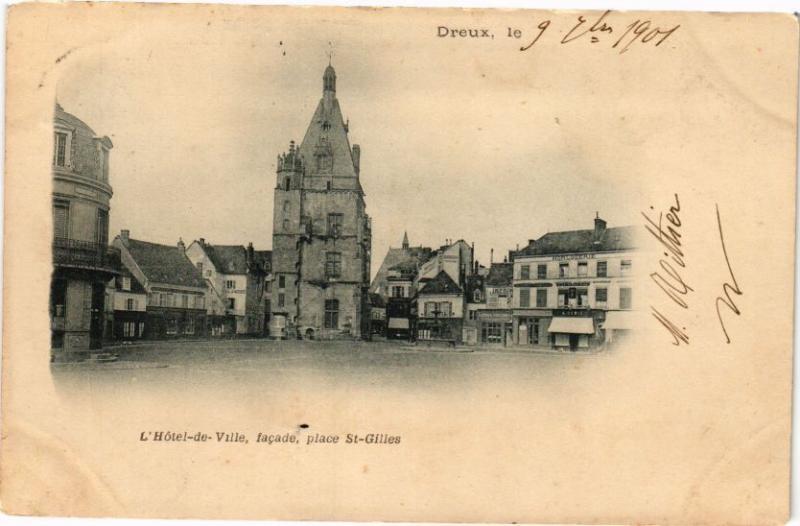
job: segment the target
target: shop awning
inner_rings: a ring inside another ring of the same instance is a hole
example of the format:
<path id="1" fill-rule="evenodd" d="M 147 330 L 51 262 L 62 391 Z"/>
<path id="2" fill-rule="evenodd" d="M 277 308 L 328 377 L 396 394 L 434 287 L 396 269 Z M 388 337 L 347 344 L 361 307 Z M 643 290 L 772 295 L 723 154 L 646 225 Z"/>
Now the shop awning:
<path id="1" fill-rule="evenodd" d="M 593 319 L 586 317 L 553 317 L 547 332 L 554 333 L 585 334 L 591 334 L 595 333 Z"/>
<path id="2" fill-rule="evenodd" d="M 406 318 L 390 318 L 388 324 L 388 329 L 409 329 L 409 320 Z"/>
<path id="3" fill-rule="evenodd" d="M 602 327 L 607 330 L 612 329 L 618 330 L 623 329 L 632 329 L 634 324 L 634 317 L 632 312 L 628 311 L 611 311 L 607 312 L 605 321 Z"/>

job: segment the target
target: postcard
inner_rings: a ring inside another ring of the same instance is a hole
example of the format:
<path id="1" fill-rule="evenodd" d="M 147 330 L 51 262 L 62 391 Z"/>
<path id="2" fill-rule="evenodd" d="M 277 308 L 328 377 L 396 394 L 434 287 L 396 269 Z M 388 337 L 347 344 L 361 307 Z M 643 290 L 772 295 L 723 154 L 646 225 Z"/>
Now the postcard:
<path id="1" fill-rule="evenodd" d="M 797 134 L 798 22 L 791 14 L 171 5 L 109 3 L 23 3 L 8 10 L 2 395 L 1 496 L 5 513 L 35 516 L 370 521 L 614 524 L 777 524 L 788 520 L 789 507 Z"/>

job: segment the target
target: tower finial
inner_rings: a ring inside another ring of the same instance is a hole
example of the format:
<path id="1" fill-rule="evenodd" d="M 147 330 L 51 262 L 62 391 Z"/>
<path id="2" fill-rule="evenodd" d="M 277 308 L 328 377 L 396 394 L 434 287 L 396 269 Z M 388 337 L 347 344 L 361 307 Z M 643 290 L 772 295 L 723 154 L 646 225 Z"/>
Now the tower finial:
<path id="1" fill-rule="evenodd" d="M 408 249 L 409 247 L 409 242 L 407 234 L 407 230 L 406 232 L 405 230 L 402 244 L 402 248 L 404 249 Z"/>

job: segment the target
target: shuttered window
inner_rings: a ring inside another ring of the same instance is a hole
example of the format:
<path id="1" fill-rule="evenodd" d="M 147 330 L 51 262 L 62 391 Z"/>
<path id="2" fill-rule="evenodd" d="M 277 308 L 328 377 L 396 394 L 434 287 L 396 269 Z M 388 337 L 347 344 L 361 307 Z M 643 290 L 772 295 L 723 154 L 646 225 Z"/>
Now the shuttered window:
<path id="1" fill-rule="evenodd" d="M 53 209 L 54 229 L 54 237 L 57 238 L 65 239 L 69 237 L 69 204 L 64 202 L 56 202 Z"/>

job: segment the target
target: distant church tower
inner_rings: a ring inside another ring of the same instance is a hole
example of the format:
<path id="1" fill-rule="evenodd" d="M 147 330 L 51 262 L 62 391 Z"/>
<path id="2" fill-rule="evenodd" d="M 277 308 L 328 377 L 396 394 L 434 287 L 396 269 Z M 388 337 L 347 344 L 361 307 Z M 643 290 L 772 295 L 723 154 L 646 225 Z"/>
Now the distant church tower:
<path id="1" fill-rule="evenodd" d="M 350 146 L 348 135 L 349 128 L 343 119 L 336 95 L 336 72 L 329 64 L 323 75 L 323 94 L 300 146 L 290 141 L 288 152 L 278 156 L 276 185 L 274 193 L 273 251 L 272 259 L 274 276 L 271 306 L 272 313 L 271 334 L 277 336 L 325 339 L 340 337 L 367 337 L 369 327 L 368 295 L 371 243 L 371 221 L 365 210 L 364 194 L 360 181 L 360 149 L 358 145 Z"/>

